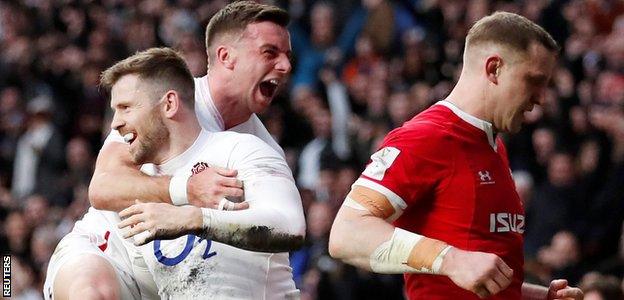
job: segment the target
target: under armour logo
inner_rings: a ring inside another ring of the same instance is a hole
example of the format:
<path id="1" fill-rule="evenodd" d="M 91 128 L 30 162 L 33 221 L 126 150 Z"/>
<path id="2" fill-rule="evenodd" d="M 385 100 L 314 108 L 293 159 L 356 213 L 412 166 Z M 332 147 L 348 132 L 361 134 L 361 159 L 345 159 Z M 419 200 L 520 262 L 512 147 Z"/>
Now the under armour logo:
<path id="1" fill-rule="evenodd" d="M 480 178 L 481 184 L 493 184 L 494 182 L 491 175 L 490 175 L 489 171 L 485 170 L 486 171 L 479 171 L 478 174 Z"/>

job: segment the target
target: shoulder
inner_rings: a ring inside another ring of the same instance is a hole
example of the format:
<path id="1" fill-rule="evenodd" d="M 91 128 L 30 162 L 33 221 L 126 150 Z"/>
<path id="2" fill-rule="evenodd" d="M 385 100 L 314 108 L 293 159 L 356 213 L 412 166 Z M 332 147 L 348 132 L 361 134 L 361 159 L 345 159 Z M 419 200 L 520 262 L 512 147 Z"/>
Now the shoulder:
<path id="1" fill-rule="evenodd" d="M 276 151 L 260 138 L 251 134 L 228 131 L 218 132 L 214 133 L 213 137 L 216 144 L 227 148 L 237 156 L 244 157 L 277 157 L 282 158 Z"/>
<path id="2" fill-rule="evenodd" d="M 449 120 L 448 115 L 442 108 L 435 106 L 422 112 L 409 121 L 402 126 L 390 132 L 383 141 L 383 146 L 390 146 L 398 148 L 405 148 L 415 150 L 421 152 L 428 149 L 435 150 L 439 147 L 441 147 L 448 143 L 450 135 L 448 134 L 451 126 L 451 120 Z"/>

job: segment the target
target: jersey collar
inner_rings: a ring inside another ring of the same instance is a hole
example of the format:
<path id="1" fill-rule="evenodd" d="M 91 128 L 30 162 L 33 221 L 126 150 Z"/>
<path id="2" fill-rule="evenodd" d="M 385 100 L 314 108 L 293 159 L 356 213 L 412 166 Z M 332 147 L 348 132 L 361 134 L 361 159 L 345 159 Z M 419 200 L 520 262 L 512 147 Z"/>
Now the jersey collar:
<path id="1" fill-rule="evenodd" d="M 485 132 L 486 133 L 489 145 L 496 151 L 497 150 L 497 146 L 495 138 L 495 134 L 491 123 L 484 120 L 478 118 L 463 111 L 456 106 L 452 103 L 445 100 L 440 100 L 436 104 L 442 105 L 450 109 L 453 113 L 466 122 L 475 127 Z"/>
<path id="2" fill-rule="evenodd" d="M 210 132 L 202 129 L 193 144 L 182 153 L 177 156 L 172 158 L 161 164 L 156 166 L 160 174 L 172 174 L 178 169 L 182 167 L 189 162 L 192 157 L 202 150 L 210 136 Z"/>

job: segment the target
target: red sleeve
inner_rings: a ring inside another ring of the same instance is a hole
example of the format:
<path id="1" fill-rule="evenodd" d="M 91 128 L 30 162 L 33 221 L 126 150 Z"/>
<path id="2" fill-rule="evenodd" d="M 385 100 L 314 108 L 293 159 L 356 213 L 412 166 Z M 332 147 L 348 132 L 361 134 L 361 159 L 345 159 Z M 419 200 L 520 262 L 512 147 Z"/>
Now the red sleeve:
<path id="1" fill-rule="evenodd" d="M 393 206 L 404 209 L 408 206 L 430 199 L 441 180 L 452 168 L 451 149 L 448 145 L 450 141 L 446 138 L 442 127 L 429 123 L 423 123 L 408 127 L 401 127 L 389 133 L 384 140 L 379 150 L 371 156 L 369 163 L 355 184 L 371 188 L 383 194 L 392 202 Z"/>

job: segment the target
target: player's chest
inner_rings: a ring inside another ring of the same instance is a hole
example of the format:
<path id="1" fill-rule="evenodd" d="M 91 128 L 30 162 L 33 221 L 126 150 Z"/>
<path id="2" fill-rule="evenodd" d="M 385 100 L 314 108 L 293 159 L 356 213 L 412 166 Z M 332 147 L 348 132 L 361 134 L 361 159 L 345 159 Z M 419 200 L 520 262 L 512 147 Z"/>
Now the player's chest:
<path id="1" fill-rule="evenodd" d="M 452 176 L 450 184 L 456 195 L 461 195 L 465 204 L 472 213 L 472 225 L 485 231 L 493 233 L 498 232 L 513 232 L 521 234 L 524 230 L 524 210 L 523 205 L 516 191 L 511 172 L 508 166 L 498 153 L 489 149 L 478 149 L 482 151 L 464 151 L 457 161 L 456 174 Z"/>

